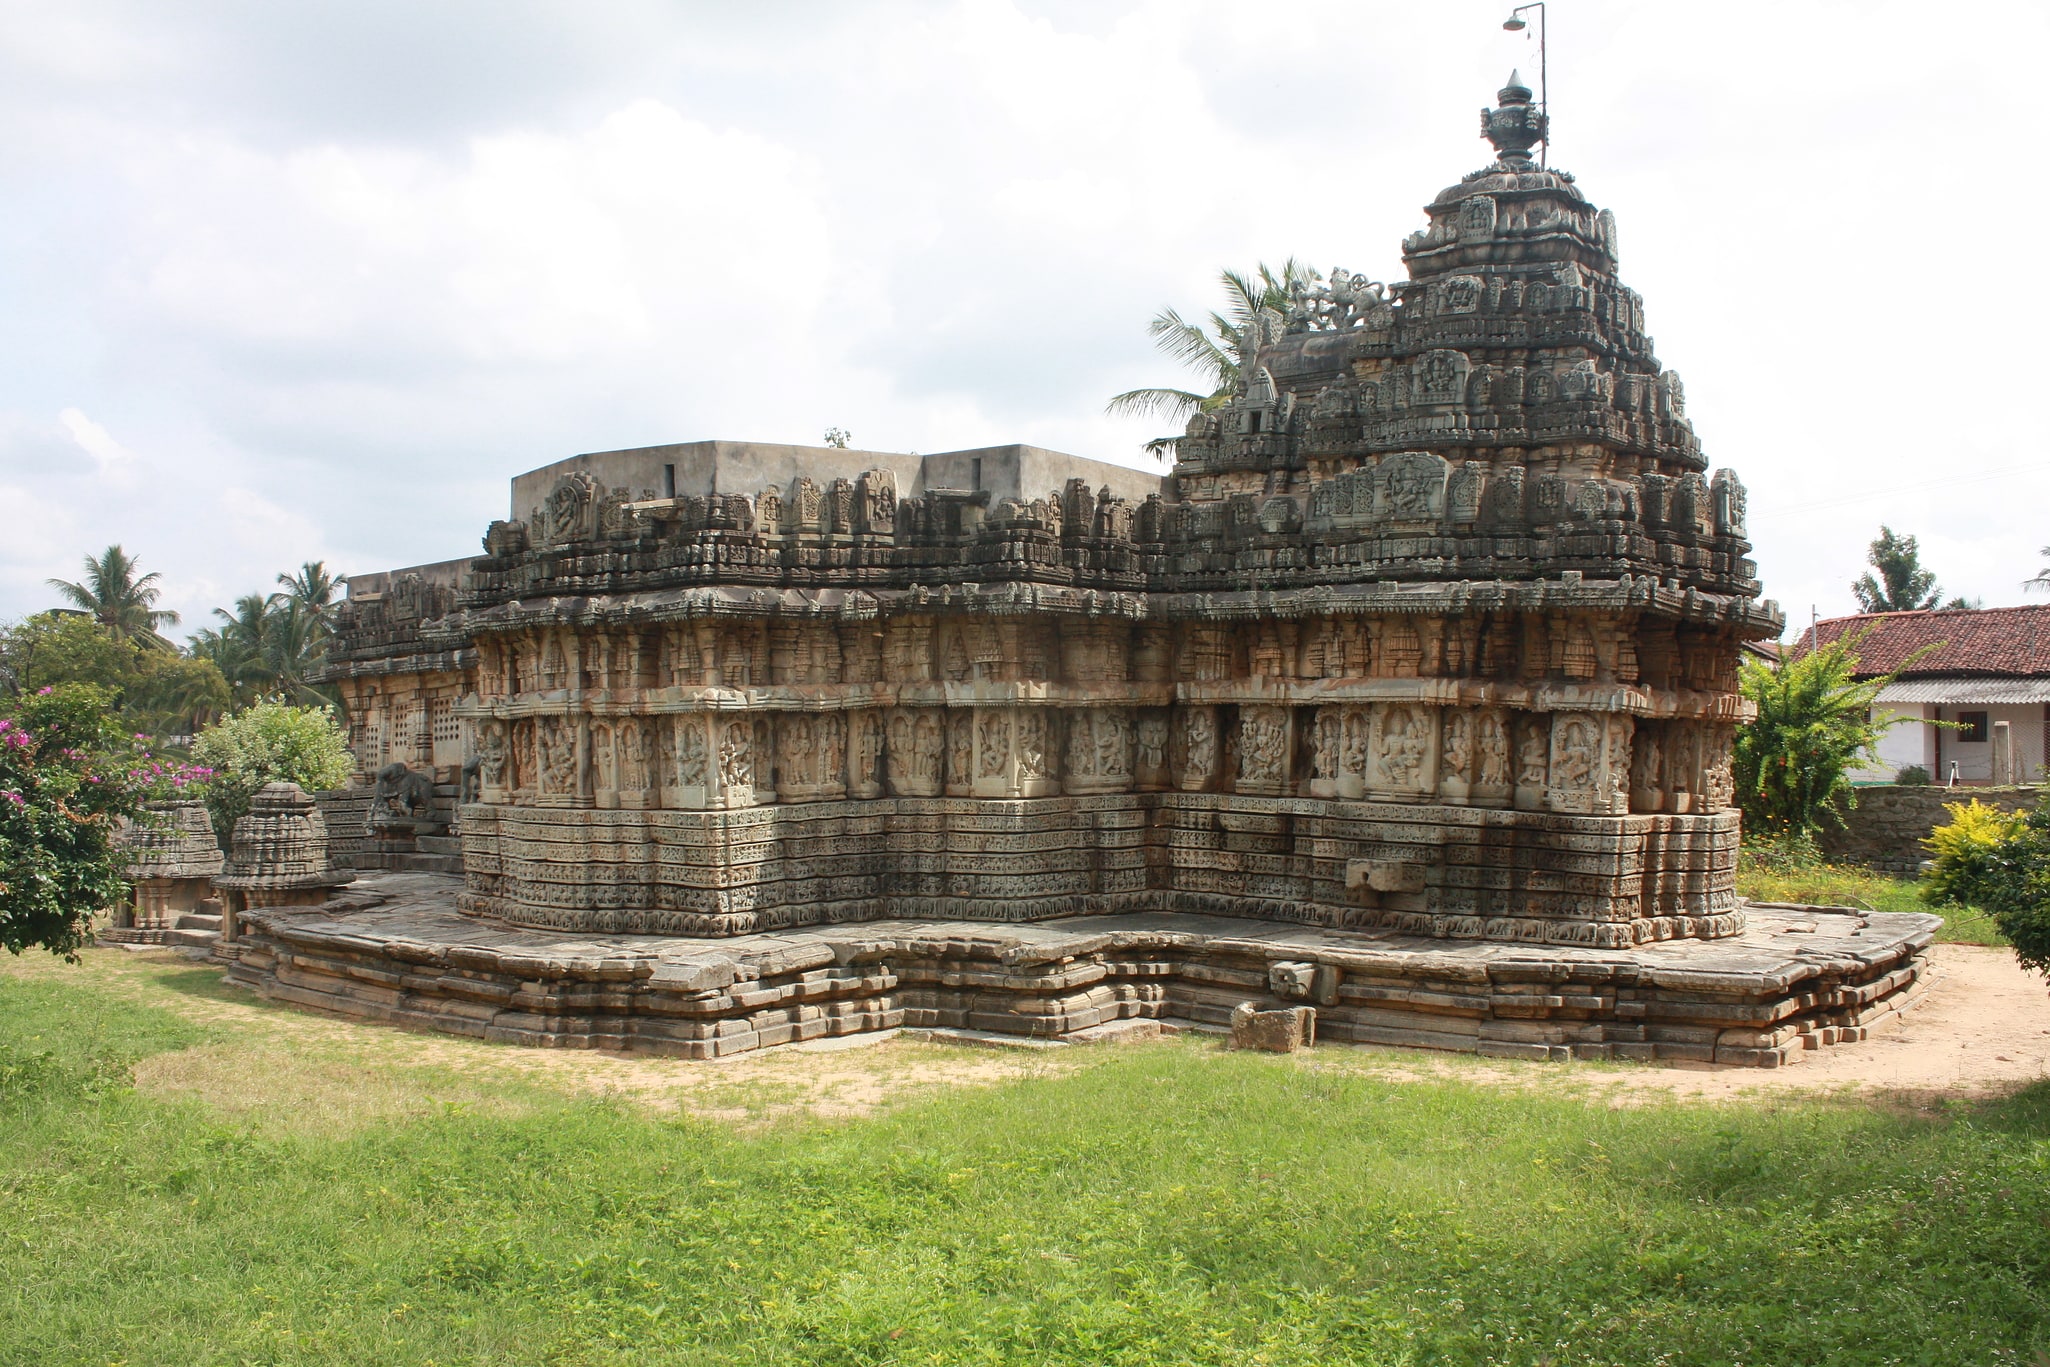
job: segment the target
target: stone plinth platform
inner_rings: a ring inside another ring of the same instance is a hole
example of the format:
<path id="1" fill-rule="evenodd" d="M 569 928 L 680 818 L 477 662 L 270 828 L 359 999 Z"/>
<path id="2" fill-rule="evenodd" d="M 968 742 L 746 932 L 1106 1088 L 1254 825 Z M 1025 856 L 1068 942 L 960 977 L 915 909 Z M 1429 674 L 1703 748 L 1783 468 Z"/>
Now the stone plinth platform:
<path id="1" fill-rule="evenodd" d="M 649 936 L 552 933 L 494 925 L 456 912 L 459 879 L 431 873 L 373 874 L 323 906 L 250 910 L 238 936 L 219 948 L 231 978 L 273 998 L 331 1012 L 500 1041 L 713 1058 L 813 1038 L 905 1027 L 965 1029 L 1057 1041 L 1121 1019 L 1171 1020 L 1224 1029 L 1238 1004 L 1315 1006 L 1315 1038 L 1536 1059 L 1635 1059 L 1775 1067 L 1816 1046 L 1858 1040 L 1911 1003 L 1925 982 L 1922 955 L 1940 921 L 1932 915 L 1754 907 L 1745 933 L 1716 941 L 1675 940 L 1616 950 L 1447 940 L 1175 913 L 1094 916 L 1015 924 L 888 920 L 704 941 Z"/>

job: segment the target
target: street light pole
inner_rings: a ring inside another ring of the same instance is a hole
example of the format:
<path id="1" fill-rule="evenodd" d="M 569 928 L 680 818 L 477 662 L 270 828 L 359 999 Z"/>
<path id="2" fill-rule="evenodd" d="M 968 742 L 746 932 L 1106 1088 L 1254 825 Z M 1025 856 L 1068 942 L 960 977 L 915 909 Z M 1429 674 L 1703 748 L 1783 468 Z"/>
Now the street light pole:
<path id="1" fill-rule="evenodd" d="M 1539 109 L 1546 117 L 1546 135 L 1542 140 L 1541 166 L 1548 167 L 1549 145 L 1549 129 L 1547 41 L 1548 27 L 1545 0 L 1532 0 L 1532 3 L 1516 6 L 1503 25 L 1504 30 L 1515 32 L 1524 30 L 1528 23 L 1522 16 L 1526 10 L 1536 10 L 1539 30 L 1540 66 Z"/>

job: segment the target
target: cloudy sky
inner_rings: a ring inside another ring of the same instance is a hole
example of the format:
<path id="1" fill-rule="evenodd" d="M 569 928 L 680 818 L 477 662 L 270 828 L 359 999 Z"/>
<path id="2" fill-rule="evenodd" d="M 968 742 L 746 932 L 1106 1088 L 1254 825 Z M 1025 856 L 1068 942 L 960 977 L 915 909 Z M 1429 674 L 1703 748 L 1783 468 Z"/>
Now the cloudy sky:
<path id="1" fill-rule="evenodd" d="M 1154 310 L 1211 304 L 1217 267 L 1298 256 L 1391 279 L 1425 200 L 1487 159 L 1474 114 L 1535 45 L 1499 29 L 1507 1 L 912 0 L 866 3 L 502 0 L 0 1 L 0 621 L 52 605 L 44 581 L 114 540 L 158 571 L 187 626 L 307 558 L 358 571 L 465 555 L 505 504 L 509 476 L 572 453 L 715 436 L 809 443 L 837 424 L 862 447 L 933 451 L 1016 439 L 1139 465 L 1146 428 L 1101 416 L 1108 394 L 1180 378 L 1144 337 Z M 2050 469 L 2038 416 L 2046 317 L 2040 94 L 2050 6 L 1551 1 L 1554 159 L 1619 218 L 1625 279 L 1643 293 L 1663 363 L 1681 371 L 1707 453 L 1747 480 L 1762 576 L 1793 619 L 1853 610 L 1848 585 L 1881 521 L 1918 536 L 1946 591 L 2012 604 L 2050 537 Z"/>

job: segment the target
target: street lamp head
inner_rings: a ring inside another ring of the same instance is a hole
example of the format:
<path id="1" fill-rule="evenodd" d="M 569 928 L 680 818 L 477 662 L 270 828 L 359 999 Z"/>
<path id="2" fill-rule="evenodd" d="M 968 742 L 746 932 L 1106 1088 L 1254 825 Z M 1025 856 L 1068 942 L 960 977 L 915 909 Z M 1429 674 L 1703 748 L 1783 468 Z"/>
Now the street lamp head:
<path id="1" fill-rule="evenodd" d="M 1527 22 L 1519 15 L 1513 14 L 1510 18 L 1504 22 L 1502 26 L 1504 30 L 1514 32 L 1521 31 L 1527 27 Z"/>

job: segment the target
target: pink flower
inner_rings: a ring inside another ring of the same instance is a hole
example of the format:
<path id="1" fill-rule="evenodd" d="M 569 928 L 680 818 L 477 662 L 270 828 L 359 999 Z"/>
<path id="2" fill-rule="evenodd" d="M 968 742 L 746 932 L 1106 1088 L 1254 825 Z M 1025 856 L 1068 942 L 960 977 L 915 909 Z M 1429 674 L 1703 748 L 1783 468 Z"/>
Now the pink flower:
<path id="1" fill-rule="evenodd" d="M 53 692 L 53 686 L 45 686 L 38 690 L 38 696 L 42 696 L 47 695 Z"/>

